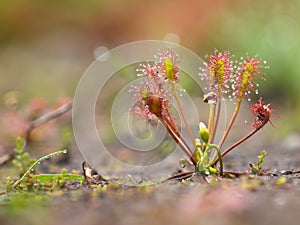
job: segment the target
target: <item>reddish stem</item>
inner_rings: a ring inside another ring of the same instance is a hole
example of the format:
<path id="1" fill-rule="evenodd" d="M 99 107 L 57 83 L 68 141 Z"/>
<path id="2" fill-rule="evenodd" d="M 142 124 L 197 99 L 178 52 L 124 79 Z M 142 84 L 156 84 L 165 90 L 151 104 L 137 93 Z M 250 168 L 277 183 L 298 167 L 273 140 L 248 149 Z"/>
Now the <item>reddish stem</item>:
<path id="1" fill-rule="evenodd" d="M 221 140 L 218 146 L 219 146 L 220 150 L 222 146 L 230 131 L 237 116 L 238 112 L 239 111 L 242 100 L 242 96 L 241 98 L 239 98 L 234 112 L 231 119 Z"/>
<path id="2" fill-rule="evenodd" d="M 214 123 L 214 128 L 213 126 L 212 132 L 210 136 L 210 143 L 214 143 L 214 140 L 218 126 L 219 121 L 220 117 L 221 105 L 221 96 L 219 92 L 218 99 L 218 103 L 217 110 L 216 119 Z"/>
<path id="3" fill-rule="evenodd" d="M 221 156 L 222 156 L 222 158 L 226 155 L 233 149 L 237 146 L 239 145 L 248 139 L 252 136 L 259 130 L 264 126 L 260 126 L 262 127 L 259 127 L 254 130 L 250 133 L 235 143 L 224 151 Z M 216 164 L 219 160 L 220 159 L 216 159 L 212 164 L 212 166 L 215 166 Z"/>
<path id="4" fill-rule="evenodd" d="M 175 141 L 181 148 L 190 159 L 195 166 L 197 163 L 197 161 L 194 155 L 186 142 L 183 138 L 180 133 L 176 127 L 176 125 L 174 128 L 174 126 L 167 117 L 163 116 L 162 124 L 164 125 L 168 132 Z"/>

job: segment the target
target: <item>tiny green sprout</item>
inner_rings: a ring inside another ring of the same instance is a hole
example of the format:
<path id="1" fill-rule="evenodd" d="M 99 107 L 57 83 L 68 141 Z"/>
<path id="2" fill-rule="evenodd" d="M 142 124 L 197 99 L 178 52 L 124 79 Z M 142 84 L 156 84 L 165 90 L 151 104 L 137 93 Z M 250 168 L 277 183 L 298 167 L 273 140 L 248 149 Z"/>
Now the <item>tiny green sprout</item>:
<path id="1" fill-rule="evenodd" d="M 202 147 L 200 139 L 196 138 L 195 141 L 195 147 L 196 157 L 198 161 L 200 161 L 203 155 L 203 153 L 201 149 L 201 145 Z"/>
<path id="2" fill-rule="evenodd" d="M 25 143 L 24 142 L 22 138 L 18 137 L 15 144 L 15 151 L 18 152 L 23 150 L 24 148 Z"/>
<path id="3" fill-rule="evenodd" d="M 260 155 L 259 157 L 258 155 L 258 160 L 257 165 L 258 169 L 262 169 L 263 167 L 264 160 L 266 155 L 267 155 L 267 152 L 264 150 L 263 150 Z"/>
<path id="4" fill-rule="evenodd" d="M 6 179 L 6 191 L 9 192 L 12 190 L 13 190 L 13 185 L 14 183 L 12 179 L 10 179 L 12 178 L 8 176 Z"/>
<path id="5" fill-rule="evenodd" d="M 67 178 L 66 176 L 67 174 L 67 169 L 63 168 L 61 171 L 61 174 L 57 176 L 57 188 L 63 188 L 65 186 Z"/>
<path id="6" fill-rule="evenodd" d="M 54 156 L 60 154 L 66 154 L 67 152 L 67 150 L 60 150 L 62 151 L 57 151 L 46 155 L 40 158 L 33 163 L 27 170 L 20 179 L 16 181 L 13 185 L 13 187 L 16 187 L 21 183 L 25 181 L 26 181 L 27 177 L 30 177 L 32 174 L 34 170 L 41 162 Z"/>
<path id="7" fill-rule="evenodd" d="M 263 165 L 265 157 L 267 154 L 267 153 L 264 149 L 259 156 L 256 158 L 258 158 L 257 160 L 257 164 L 250 163 L 251 171 L 253 174 L 262 175 L 263 173 L 262 168 L 263 170 Z"/>
<path id="8" fill-rule="evenodd" d="M 23 139 L 19 138 L 17 138 L 14 151 L 15 153 L 14 158 L 12 161 L 13 164 L 16 168 L 20 176 L 21 176 L 27 171 L 29 167 L 35 160 L 36 159 L 32 159 L 29 157 L 29 153 L 26 151 L 25 150 L 25 143 Z"/>

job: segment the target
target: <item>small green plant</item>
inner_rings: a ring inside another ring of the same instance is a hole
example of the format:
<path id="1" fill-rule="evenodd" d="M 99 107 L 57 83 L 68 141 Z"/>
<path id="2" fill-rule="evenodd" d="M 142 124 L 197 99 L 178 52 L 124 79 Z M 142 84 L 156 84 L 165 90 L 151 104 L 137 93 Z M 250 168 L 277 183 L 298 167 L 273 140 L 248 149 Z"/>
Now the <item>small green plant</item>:
<path id="1" fill-rule="evenodd" d="M 68 174 L 66 169 L 62 169 L 61 174 L 36 174 L 35 170 L 42 162 L 57 155 L 62 154 L 66 154 L 67 150 L 56 151 L 46 155 L 36 160 L 30 158 L 30 154 L 24 150 L 25 145 L 22 139 L 18 139 L 16 143 L 16 158 L 13 162 L 13 164 L 21 175 L 18 180 L 14 181 L 9 177 L 6 178 L 7 191 L 18 190 L 29 191 L 42 190 L 51 191 L 65 187 L 66 181 L 78 181 L 82 183 L 84 181 L 84 177 L 82 175 L 72 174 Z"/>
<path id="2" fill-rule="evenodd" d="M 156 62 L 144 64 L 138 70 L 138 76 L 143 78 L 140 86 L 133 87 L 131 91 L 137 99 L 138 102 L 131 112 L 138 118 L 148 122 L 155 121 L 163 125 L 166 130 L 187 156 L 187 159 L 180 158 L 180 166 L 191 165 L 194 169 L 191 174 L 195 172 L 203 175 L 218 174 L 222 176 L 223 172 L 223 158 L 236 147 L 251 137 L 265 126 L 269 122 L 274 110 L 270 108 L 270 104 L 266 104 L 260 97 L 257 103 L 250 106 L 251 111 L 254 116 L 253 129 L 250 133 L 226 149 L 223 149 L 224 144 L 235 122 L 244 98 L 250 101 L 250 92 L 258 93 L 257 88 L 258 87 L 257 78 L 264 81 L 264 73 L 262 70 L 267 68 L 265 61 L 256 57 L 251 57 L 247 55 L 234 63 L 232 60 L 233 57 L 228 50 L 222 53 L 215 49 L 214 53 L 206 56 L 207 62 L 200 70 L 200 79 L 206 83 L 206 93 L 203 98 L 203 101 L 208 104 L 209 112 L 207 126 L 201 121 L 199 125 L 199 135 L 195 137 L 188 123 L 186 114 L 179 97 L 178 90 L 182 90 L 178 83 L 180 82 L 180 57 L 177 53 L 170 49 L 160 50 L 155 56 Z M 228 123 L 219 143 L 215 143 L 215 136 L 217 132 L 220 120 L 222 103 L 225 99 L 231 99 L 235 104 L 235 108 L 229 123 Z M 181 117 L 189 137 L 189 142 L 183 136 L 171 111 L 173 103 L 177 105 Z M 265 154 L 262 154 L 257 165 L 258 169 L 262 166 Z M 218 169 L 215 165 L 219 164 Z"/>
<path id="3" fill-rule="evenodd" d="M 52 157 L 59 154 L 65 154 L 68 152 L 65 150 L 61 150 L 63 151 L 59 151 L 48 154 L 42 157 L 37 160 L 34 161 L 30 166 L 24 173 L 21 177 L 21 178 L 16 181 L 13 185 L 13 187 L 15 187 L 19 186 L 22 182 L 25 183 L 32 183 L 34 177 L 34 171 L 37 166 L 43 161 Z"/>
<path id="4" fill-rule="evenodd" d="M 25 150 L 25 143 L 22 138 L 17 138 L 15 145 L 15 150 L 14 148 L 15 155 L 14 153 L 14 158 L 12 161 L 13 164 L 16 168 L 20 176 L 21 176 L 25 173 L 35 160 L 29 157 L 29 153 L 26 151 Z"/>
<path id="5" fill-rule="evenodd" d="M 265 157 L 267 154 L 267 153 L 264 149 L 258 157 L 257 156 L 258 160 L 257 158 L 257 163 L 255 164 L 250 163 L 251 171 L 252 174 L 262 175 L 264 174 L 263 169 L 263 165 Z"/>

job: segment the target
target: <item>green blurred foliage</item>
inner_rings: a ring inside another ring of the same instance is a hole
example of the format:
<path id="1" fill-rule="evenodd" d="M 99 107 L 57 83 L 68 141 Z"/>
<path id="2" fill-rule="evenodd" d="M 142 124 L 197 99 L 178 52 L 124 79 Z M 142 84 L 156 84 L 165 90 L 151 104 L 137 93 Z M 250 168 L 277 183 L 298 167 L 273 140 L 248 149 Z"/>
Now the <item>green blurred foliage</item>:
<path id="1" fill-rule="evenodd" d="M 300 65 L 297 63 L 300 59 L 299 53 L 300 41 L 300 13 L 299 15 L 300 2 L 296 0 L 288 1 L 269 0 L 265 1 L 250 1 L 248 0 L 231 8 L 223 14 L 222 21 L 215 29 L 213 39 L 221 48 L 229 48 L 239 56 L 247 51 L 251 56 L 257 54 L 268 62 L 270 68 L 267 72 L 266 79 L 267 79 L 262 88 L 262 95 L 279 99 L 283 105 L 294 109 L 299 106 L 299 102 L 300 93 L 298 87 L 300 83 Z"/>
<path id="2" fill-rule="evenodd" d="M 223 14 L 222 19 L 219 24 L 214 27 L 211 42 L 215 42 L 217 47 L 229 49 L 238 56 L 242 55 L 243 53 L 247 52 L 251 55 L 257 54 L 268 62 L 270 69 L 266 71 L 266 80 L 259 89 L 261 94 L 267 102 L 272 102 L 273 107 L 277 109 L 277 114 L 281 116 L 280 120 L 273 119 L 273 122 L 281 129 L 273 132 L 283 135 L 293 131 L 300 131 L 299 125 L 300 99 L 300 91 L 299 87 L 300 81 L 300 65 L 298 62 L 300 59 L 299 48 L 300 50 L 300 16 L 299 11 L 300 5 L 300 1 L 294 0 L 288 1 L 272 0 L 260 1 L 256 0 L 254 1 L 248 0 L 246 1 L 241 1 L 230 8 Z"/>

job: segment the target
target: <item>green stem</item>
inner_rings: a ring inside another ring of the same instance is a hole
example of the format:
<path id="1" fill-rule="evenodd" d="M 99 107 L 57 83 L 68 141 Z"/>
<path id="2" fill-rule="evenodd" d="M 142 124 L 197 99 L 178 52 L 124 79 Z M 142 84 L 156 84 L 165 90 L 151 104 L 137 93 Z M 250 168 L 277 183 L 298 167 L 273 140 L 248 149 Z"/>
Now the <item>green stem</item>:
<path id="1" fill-rule="evenodd" d="M 211 149 L 215 148 L 214 149 L 216 150 L 218 158 L 218 160 L 220 163 L 220 174 L 222 177 L 223 173 L 223 163 L 221 153 L 219 147 L 215 144 L 207 144 L 207 147 L 201 160 L 198 167 L 200 172 L 202 172 L 209 168 L 211 166 L 213 166 L 217 163 L 209 163 L 209 158 Z"/>
<path id="2" fill-rule="evenodd" d="M 220 166 L 220 176 L 223 176 L 223 162 L 221 153 L 220 148 L 216 145 L 214 144 L 209 145 L 213 148 L 215 148 L 217 153 Z M 212 163 L 211 165 L 212 167 L 214 163 Z"/>

